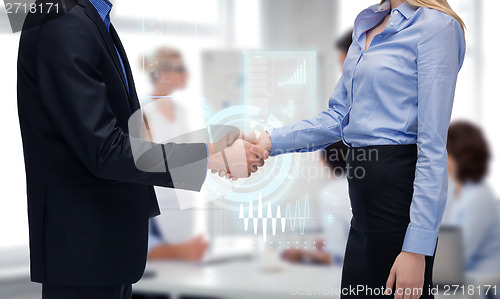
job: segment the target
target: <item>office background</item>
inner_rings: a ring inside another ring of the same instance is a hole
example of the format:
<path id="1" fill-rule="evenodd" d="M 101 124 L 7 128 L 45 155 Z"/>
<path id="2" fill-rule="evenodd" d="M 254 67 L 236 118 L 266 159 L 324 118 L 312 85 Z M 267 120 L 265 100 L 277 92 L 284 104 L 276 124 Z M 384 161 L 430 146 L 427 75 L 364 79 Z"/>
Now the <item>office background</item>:
<path id="1" fill-rule="evenodd" d="M 209 0 L 147 0 L 141 1 L 114 1 L 112 20 L 119 33 L 132 65 L 140 98 L 146 99 L 151 90 L 144 58 L 149 56 L 159 47 L 168 46 L 181 50 L 190 73 L 189 90 L 193 97 L 207 99 L 212 115 L 231 106 L 245 104 L 244 85 L 244 53 L 249 51 L 312 52 L 316 54 L 316 80 L 314 87 L 315 98 L 305 106 L 316 107 L 316 111 L 326 108 L 328 97 L 339 77 L 340 71 L 333 45 L 334 41 L 352 27 L 355 16 L 363 9 L 375 3 L 375 0 Z M 0 195 L 0 280 L 7 281 L 14 278 L 25 277 L 28 272 L 28 233 L 24 169 L 21 140 L 18 124 L 16 100 L 16 62 L 19 33 L 12 34 L 4 6 L 0 10 L 0 89 L 3 108 L 0 120 L 2 136 L 2 169 Z M 453 114 L 453 119 L 466 119 L 480 125 L 485 132 L 493 152 L 493 158 L 488 179 L 496 194 L 500 194 L 500 139 L 497 132 L 500 127 L 498 84 L 498 72 L 500 68 L 498 33 L 500 2 L 495 0 L 448 0 L 452 6 L 464 20 L 467 26 L 467 54 L 464 66 L 459 76 Z M 305 184 L 299 184 L 275 203 L 283 205 L 300 200 L 303 205 L 305 193 L 309 195 L 311 214 L 306 233 L 316 234 L 320 229 L 317 199 L 317 189 L 326 183 L 324 178 Z M 298 111 L 285 123 L 314 114 L 306 109 Z M 229 221 L 222 226 L 236 226 L 240 224 Z M 222 79 L 212 72 L 219 72 L 225 75 Z M 211 221 L 204 219 L 199 228 Z M 310 154 L 313 161 L 316 154 Z"/>

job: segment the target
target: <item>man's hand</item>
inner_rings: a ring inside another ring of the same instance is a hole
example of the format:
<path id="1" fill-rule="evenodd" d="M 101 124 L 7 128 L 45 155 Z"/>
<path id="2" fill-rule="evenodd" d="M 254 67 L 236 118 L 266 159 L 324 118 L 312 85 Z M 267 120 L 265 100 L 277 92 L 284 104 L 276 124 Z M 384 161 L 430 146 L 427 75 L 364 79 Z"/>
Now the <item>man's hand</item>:
<path id="1" fill-rule="evenodd" d="M 228 145 L 230 145 L 229 142 L 235 142 L 235 137 L 258 146 L 261 150 L 265 150 L 265 156 L 264 160 L 268 158 L 269 153 L 268 152 L 272 147 L 271 139 L 269 135 L 266 131 L 261 131 L 256 133 L 250 132 L 243 132 L 238 135 L 233 134 L 227 138 L 228 141 Z M 212 173 L 218 173 L 220 177 L 226 176 L 229 179 L 237 180 L 239 176 L 236 176 L 232 173 L 225 170 L 219 170 L 219 171 L 212 169 Z"/>
<path id="2" fill-rule="evenodd" d="M 210 155 L 213 155 L 224 150 L 228 147 L 232 145 L 236 140 L 241 139 L 242 139 L 242 132 L 236 131 L 238 132 L 231 132 L 226 135 L 222 138 L 216 142 L 208 145 L 209 147 Z"/>
<path id="3" fill-rule="evenodd" d="M 232 178 L 240 178 L 249 177 L 252 173 L 256 172 L 258 168 L 264 165 L 264 160 L 268 158 L 269 155 L 267 151 L 259 146 L 242 139 L 237 139 L 228 147 L 220 151 L 216 151 L 218 146 L 217 143 L 209 145 L 211 149 L 209 160 L 209 167 L 212 171 L 230 173 Z M 232 137 L 228 137 L 225 142 L 228 144 L 227 140 L 231 141 Z"/>
<path id="4" fill-rule="evenodd" d="M 425 266 L 425 255 L 402 251 L 397 257 L 391 269 L 389 277 L 386 284 L 386 294 L 393 294 L 395 299 L 418 299 L 422 294 L 423 290 Z"/>

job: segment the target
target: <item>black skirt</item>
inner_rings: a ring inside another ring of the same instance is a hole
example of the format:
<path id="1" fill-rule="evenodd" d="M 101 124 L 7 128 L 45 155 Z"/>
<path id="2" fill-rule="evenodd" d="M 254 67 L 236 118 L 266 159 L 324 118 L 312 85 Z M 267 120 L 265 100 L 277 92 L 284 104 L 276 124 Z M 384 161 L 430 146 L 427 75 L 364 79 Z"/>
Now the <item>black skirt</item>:
<path id="1" fill-rule="evenodd" d="M 341 293 L 341 298 L 366 297 L 378 297 L 385 288 L 390 270 L 396 258 L 401 252 L 406 230 L 410 220 L 409 216 L 413 193 L 413 187 L 417 157 L 417 145 L 389 145 L 349 148 L 347 159 L 349 190 L 353 216 L 346 249 L 342 274 Z M 434 256 L 426 256 L 425 280 L 422 298 L 434 298 L 430 293 L 432 286 L 432 272 Z"/>

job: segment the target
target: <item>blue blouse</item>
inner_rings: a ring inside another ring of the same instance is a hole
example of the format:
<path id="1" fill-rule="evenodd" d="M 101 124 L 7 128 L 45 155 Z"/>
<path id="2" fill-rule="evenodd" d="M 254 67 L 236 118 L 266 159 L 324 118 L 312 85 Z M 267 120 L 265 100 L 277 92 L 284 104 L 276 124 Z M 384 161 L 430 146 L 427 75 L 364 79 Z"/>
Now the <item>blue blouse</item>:
<path id="1" fill-rule="evenodd" d="M 394 144 L 418 144 L 418 153 L 413 199 L 410 211 L 410 220 L 402 250 L 428 255 L 434 254 L 439 227 L 446 203 L 447 185 L 447 162 L 446 141 L 458 72 L 462 66 L 465 54 L 464 33 L 458 21 L 444 13 L 424 7 L 416 8 L 405 3 L 391 10 L 390 2 L 386 0 L 382 5 L 374 5 L 362 11 L 355 20 L 353 38 L 343 69 L 343 73 L 329 101 L 329 108 L 313 118 L 285 127 L 269 130 L 272 141 L 271 155 L 293 152 L 303 152 L 317 150 L 339 140 L 353 147 Z M 365 52 L 366 32 L 381 22 L 390 13 L 390 19 L 384 31 L 374 37 L 369 49 Z"/>

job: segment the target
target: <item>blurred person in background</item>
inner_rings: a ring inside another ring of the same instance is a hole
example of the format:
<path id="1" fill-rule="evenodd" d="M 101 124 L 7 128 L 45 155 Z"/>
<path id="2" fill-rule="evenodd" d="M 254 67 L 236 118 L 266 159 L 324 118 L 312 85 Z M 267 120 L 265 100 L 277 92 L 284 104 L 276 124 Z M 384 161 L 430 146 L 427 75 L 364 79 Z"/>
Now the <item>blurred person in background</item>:
<path id="1" fill-rule="evenodd" d="M 337 60 L 340 66 L 341 70 L 343 69 L 343 66 L 347 56 L 348 52 L 349 49 L 352 43 L 352 41 L 353 29 L 350 30 L 344 33 L 341 37 L 337 39 L 334 45 L 335 48 L 337 52 Z"/>
<path id="2" fill-rule="evenodd" d="M 321 264 L 332 264 L 340 265 L 342 264 L 349 231 L 352 215 L 348 191 L 348 186 L 346 177 L 347 171 L 346 165 L 347 147 L 343 142 L 337 142 L 327 147 L 321 151 L 321 163 L 327 167 L 331 174 L 331 180 L 323 189 L 320 194 L 320 206 L 324 240 L 317 240 L 315 243 L 316 250 L 312 250 L 297 248 L 285 250 L 282 255 L 285 260 L 296 263 L 303 262 L 309 262 Z"/>
<path id="3" fill-rule="evenodd" d="M 189 74 L 185 65 L 182 53 L 176 49 L 167 47 L 163 47 L 158 49 L 150 56 L 144 58 L 144 67 L 147 72 L 148 78 L 152 86 L 151 102 L 146 105 L 142 105 L 146 108 L 150 107 L 146 113 L 154 113 L 150 110 L 154 110 L 171 125 L 177 124 L 178 116 L 182 115 L 178 103 L 175 102 L 176 92 L 186 90 L 189 78 Z M 161 130 L 149 130 L 153 133 L 166 134 Z M 146 115 L 149 119 L 154 117 L 151 115 Z M 179 123 L 184 126 L 187 124 Z"/>
<path id="4" fill-rule="evenodd" d="M 327 147 L 321 151 L 321 163 L 330 169 L 333 174 L 332 179 L 323 189 L 320 194 L 320 199 L 321 215 L 323 230 L 323 239 L 315 241 L 316 250 L 312 250 L 297 248 L 292 248 L 284 251 L 282 255 L 283 259 L 290 262 L 310 262 L 322 264 L 342 264 L 349 231 L 350 222 L 352 215 L 349 199 L 347 180 L 345 176 L 347 172 L 346 167 L 347 146 L 341 142 L 337 142 Z M 334 44 L 335 49 L 337 52 L 337 62 L 342 70 L 350 45 L 352 44 L 352 38 L 353 30 L 351 29 L 338 38 Z"/>
<path id="5" fill-rule="evenodd" d="M 449 178 L 448 200 L 442 224 L 454 225 L 461 228 L 463 238 L 466 273 L 500 273 L 500 221 L 498 204 L 491 189 L 485 181 L 490 157 L 490 150 L 481 129 L 474 124 L 464 121 L 451 123 L 448 133 L 447 147 L 449 158 L 448 166 Z"/>
<path id="6" fill-rule="evenodd" d="M 163 47 L 155 51 L 152 57 L 147 58 L 145 62 L 153 88 L 152 97 L 163 97 L 168 96 L 177 91 L 186 89 L 188 84 L 189 74 L 185 65 L 182 53 L 176 49 L 167 47 Z"/>
<path id="7" fill-rule="evenodd" d="M 194 129 L 189 122 L 192 118 L 191 111 L 184 111 L 175 94 L 186 89 L 189 79 L 189 75 L 181 52 L 173 48 L 164 47 L 155 51 L 153 55 L 145 59 L 144 63 L 153 87 L 152 91 L 151 102 L 142 106 L 149 126 L 148 135 L 152 141 L 158 142 L 176 137 L 171 134 L 180 135 Z M 163 210 L 162 215 L 151 219 L 149 224 L 148 259 L 157 259 L 180 260 L 193 262 L 200 261 L 204 256 L 209 246 L 202 234 L 184 241 L 172 243 L 170 239 L 185 240 L 193 234 L 194 218 L 193 211 L 180 211 L 177 201 L 177 196 L 202 196 L 198 194 L 180 194 L 173 190 L 155 186 L 155 191 Z M 167 231 L 162 231 L 160 222 L 165 222 Z"/>
<path id="8" fill-rule="evenodd" d="M 156 218 L 152 218 L 149 223 L 148 250 L 148 260 L 177 260 L 191 262 L 196 262 L 202 260 L 208 248 L 208 243 L 204 240 L 203 236 L 198 236 L 188 241 L 175 244 L 170 244 L 164 239 L 160 229 L 158 226 Z"/>

